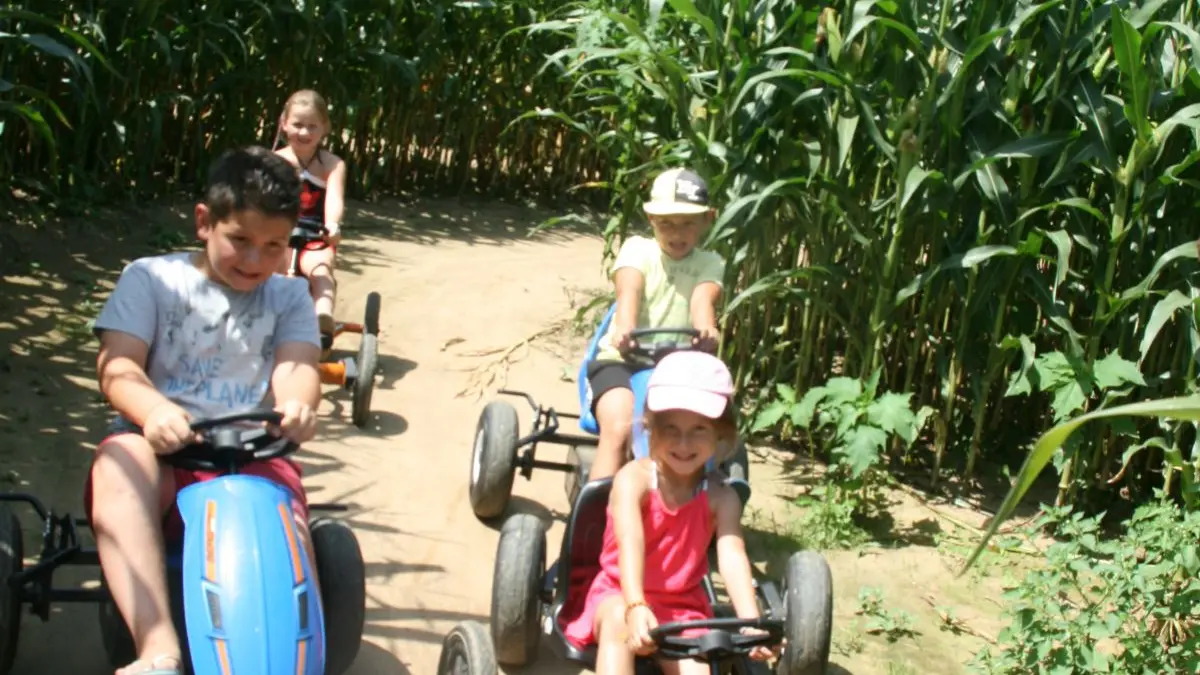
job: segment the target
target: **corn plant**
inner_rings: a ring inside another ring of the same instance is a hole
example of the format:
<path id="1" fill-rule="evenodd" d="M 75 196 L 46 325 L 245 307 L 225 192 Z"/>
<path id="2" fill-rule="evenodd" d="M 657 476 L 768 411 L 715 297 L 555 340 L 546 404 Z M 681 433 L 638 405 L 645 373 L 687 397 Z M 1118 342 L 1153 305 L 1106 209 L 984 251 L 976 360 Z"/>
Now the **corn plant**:
<path id="1" fill-rule="evenodd" d="M 888 390 L 912 393 L 914 405 L 935 408 L 930 464 L 936 482 L 950 449 L 965 475 L 974 474 L 983 451 L 1023 446 L 1054 414 L 1052 391 L 1039 380 L 1038 360 L 1057 353 L 1081 379 L 1066 410 L 1086 409 L 1102 400 L 1095 378 L 1117 378 L 1107 396 L 1182 392 L 1200 346 L 1179 295 L 1189 293 L 1198 205 L 1196 162 L 1200 157 L 1200 47 L 1195 0 L 1163 1 L 1128 7 L 1084 0 L 1038 2 L 875 0 L 833 2 L 822 8 L 793 0 L 667 0 L 646 5 L 595 0 L 570 5 L 530 33 L 559 32 L 575 43 L 548 57 L 546 67 L 574 84 L 564 107 L 531 112 L 607 150 L 613 215 L 606 232 L 617 241 L 635 224 L 650 175 L 668 165 L 691 164 L 707 178 L 723 209 L 708 241 L 729 258 L 726 356 L 752 408 L 767 410 L 780 384 L 801 393 L 833 374 L 865 379 L 879 367 Z M 1126 441 L 1102 429 L 1062 462 L 1064 501 L 1081 482 L 1097 481 L 1114 467 Z"/>
<path id="2" fill-rule="evenodd" d="M 353 179 L 347 188 L 354 197 L 418 190 L 426 193 L 565 196 L 569 186 L 597 177 L 599 156 L 586 144 L 564 142 L 563 135 L 530 123 L 508 126 L 518 110 L 558 101 L 566 87 L 536 78 L 540 63 L 525 50 L 554 51 L 560 44 L 551 34 L 521 41 L 511 31 L 536 19 L 556 2 L 399 2 L 379 0 L 266 0 L 262 2 L 147 0 L 114 3 L 98 1 L 16 0 L 0 11 L 0 125 L 0 173 L 9 187 L 63 202 L 153 197 L 194 190 L 203 180 L 208 161 L 226 147 L 251 143 L 272 144 L 283 102 L 294 89 L 314 87 L 331 102 L 334 132 L 328 146 L 347 160 Z"/>

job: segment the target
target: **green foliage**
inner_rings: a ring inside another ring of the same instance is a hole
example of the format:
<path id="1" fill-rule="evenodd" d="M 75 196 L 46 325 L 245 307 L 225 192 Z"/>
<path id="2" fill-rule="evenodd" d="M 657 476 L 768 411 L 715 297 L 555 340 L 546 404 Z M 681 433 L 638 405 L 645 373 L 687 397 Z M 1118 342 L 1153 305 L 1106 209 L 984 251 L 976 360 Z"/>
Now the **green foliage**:
<path id="1" fill-rule="evenodd" d="M 13 189 L 64 206 L 110 200 L 190 193 L 203 181 L 208 162 L 226 148 L 251 143 L 272 145 L 285 98 L 296 89 L 315 87 L 330 102 L 333 132 L 327 144 L 349 164 L 348 193 L 357 197 L 414 190 L 455 194 L 477 191 L 497 196 L 540 194 L 563 198 L 574 184 L 600 178 L 599 156 L 585 143 L 565 143 L 562 134 L 530 122 L 509 125 L 519 110 L 559 103 L 566 87 L 538 74 L 540 63 L 529 54 L 554 52 L 565 44 L 557 35 L 513 33 L 560 4 L 554 1 L 413 3 L 378 0 L 265 0 L 261 2 L 154 0 L 118 3 L 16 0 L 0 11 L 0 198 Z"/>
<path id="2" fill-rule="evenodd" d="M 1194 673 L 1200 668 L 1200 512 L 1182 513 L 1176 505 L 1161 502 L 1142 505 L 1127 523 L 1122 539 L 1105 539 L 1100 531 L 1099 516 L 1087 518 L 1068 509 L 1049 507 L 1030 533 L 1052 527 L 1058 540 L 1049 547 L 1045 566 L 1031 572 L 1007 593 L 1006 628 L 1000 633 L 997 646 L 981 650 L 973 664 L 975 671 L 991 675 L 1044 674 L 1077 672 L 1141 675 L 1145 673 Z"/>
<path id="3" fill-rule="evenodd" d="M 670 0 L 655 4 L 584 0 L 531 27 L 530 33 L 560 32 L 572 45 L 550 55 L 544 67 L 572 84 L 566 99 L 525 113 L 604 151 L 612 179 L 587 185 L 611 190 L 610 247 L 641 223 L 640 206 L 651 176 L 664 167 L 688 163 L 707 178 L 721 210 L 708 242 L 729 259 L 726 353 L 749 405 L 786 437 L 796 428 L 784 418 L 829 372 L 863 380 L 879 370 L 884 387 L 936 411 L 931 463 L 936 481 L 948 450 L 958 450 L 970 476 L 984 451 L 1018 448 L 1057 417 L 1102 405 L 1119 390 L 1129 397 L 1187 392 L 1200 342 L 1189 278 L 1196 270 L 1195 232 L 1178 224 L 1200 220 L 1196 165 L 1200 158 L 1200 14 L 1193 0 L 1171 0 L 1128 6 L 1096 1 L 834 2 L 820 8 L 798 0 Z M 1063 501 L 1116 466 L 1129 441 L 1099 428 L 1063 466 Z M 855 449 L 875 446 L 879 435 L 865 430 Z"/>
<path id="4" fill-rule="evenodd" d="M 883 604 L 884 600 L 881 589 L 872 587 L 862 587 L 859 592 L 858 598 L 859 608 L 856 613 L 867 618 L 864 628 L 868 634 L 883 634 L 889 643 L 893 643 L 905 637 L 914 637 L 915 633 L 913 629 L 914 624 L 913 617 L 904 611 L 885 608 Z"/>

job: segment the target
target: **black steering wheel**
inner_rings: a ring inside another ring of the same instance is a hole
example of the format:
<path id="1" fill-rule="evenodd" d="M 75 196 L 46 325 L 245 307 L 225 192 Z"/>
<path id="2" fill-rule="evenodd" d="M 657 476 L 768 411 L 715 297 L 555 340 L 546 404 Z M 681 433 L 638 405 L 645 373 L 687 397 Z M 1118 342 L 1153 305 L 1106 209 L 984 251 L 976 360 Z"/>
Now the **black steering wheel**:
<path id="1" fill-rule="evenodd" d="M 625 360 L 646 365 L 655 365 L 663 358 L 674 351 L 698 349 L 702 348 L 691 344 L 691 342 L 700 338 L 700 332 L 692 328 L 644 328 L 631 331 L 628 344 L 621 350 Z M 642 342 L 650 342 L 644 338 L 662 335 L 689 338 L 689 346 L 681 346 L 676 340 L 668 340 L 655 342 L 649 347 L 642 346 Z"/>
<path id="2" fill-rule="evenodd" d="M 262 422 L 277 425 L 282 422 L 282 414 L 274 410 L 256 409 L 195 421 L 191 425 L 191 429 L 202 436 L 201 442 L 187 445 L 176 452 L 161 456 L 165 464 L 188 470 L 234 472 L 238 467 L 253 462 L 278 458 L 295 452 L 300 446 L 286 439 L 275 435 L 266 427 L 233 426 L 241 422 Z"/>
<path id="3" fill-rule="evenodd" d="M 316 218 L 306 217 L 298 219 L 297 224 L 293 229 L 289 238 L 289 247 L 294 248 L 301 248 L 312 242 L 323 241 L 327 235 L 327 231 L 322 220 Z"/>
<path id="4" fill-rule="evenodd" d="M 718 663 L 735 656 L 748 656 L 753 649 L 759 647 L 773 647 L 783 643 L 785 628 L 784 621 L 780 619 L 768 619 L 714 618 L 710 619 L 661 624 L 650 631 L 650 637 L 655 641 L 657 648 L 656 654 L 671 660 L 693 659 L 708 663 Z M 683 637 L 682 633 L 690 630 L 706 630 L 702 634 L 692 637 Z M 739 632 L 746 628 L 758 629 L 764 633 L 746 635 Z"/>

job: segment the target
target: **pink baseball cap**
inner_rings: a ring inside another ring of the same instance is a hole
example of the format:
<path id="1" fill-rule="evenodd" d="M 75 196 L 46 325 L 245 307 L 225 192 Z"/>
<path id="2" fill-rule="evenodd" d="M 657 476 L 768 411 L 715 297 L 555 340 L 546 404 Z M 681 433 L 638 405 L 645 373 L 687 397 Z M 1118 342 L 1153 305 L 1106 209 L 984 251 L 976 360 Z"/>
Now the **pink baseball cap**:
<path id="1" fill-rule="evenodd" d="M 734 392 L 730 371 L 719 358 L 701 351 L 676 351 L 663 358 L 657 365 L 649 378 L 646 403 L 648 409 L 652 411 L 675 410 L 688 410 L 712 419 L 720 418 Z"/>

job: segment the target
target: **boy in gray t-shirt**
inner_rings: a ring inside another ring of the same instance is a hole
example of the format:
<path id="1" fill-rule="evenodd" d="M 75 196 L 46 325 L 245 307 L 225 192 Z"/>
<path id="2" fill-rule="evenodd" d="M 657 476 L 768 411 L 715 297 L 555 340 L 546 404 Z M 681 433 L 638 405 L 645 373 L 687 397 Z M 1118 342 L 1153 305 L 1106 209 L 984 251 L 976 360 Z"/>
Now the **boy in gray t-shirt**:
<path id="1" fill-rule="evenodd" d="M 226 152 L 212 167 L 204 200 L 195 207 L 196 228 L 205 249 L 137 259 L 126 267 L 94 327 L 101 342 L 98 369 L 100 388 L 118 415 L 98 448 L 85 494 L 85 507 L 94 529 L 104 575 L 115 602 L 133 635 L 139 660 L 118 671 L 118 675 L 174 675 L 182 673 L 180 642 L 172 624 L 165 571 L 164 536 L 178 536 L 182 524 L 174 507 L 175 493 L 187 485 L 214 477 L 213 473 L 173 469 L 158 462 L 158 456 L 173 453 L 195 439 L 189 421 L 261 407 L 272 407 L 284 416 L 278 433 L 298 444 L 314 437 L 320 386 L 317 364 L 321 349 L 315 312 L 305 281 L 272 274 L 289 251 L 287 244 L 299 210 L 300 183 L 292 166 L 263 147 Z M 290 460 L 277 459 L 248 465 L 241 472 L 274 480 L 290 492 L 296 522 L 308 549 L 307 508 L 298 466 Z"/>

